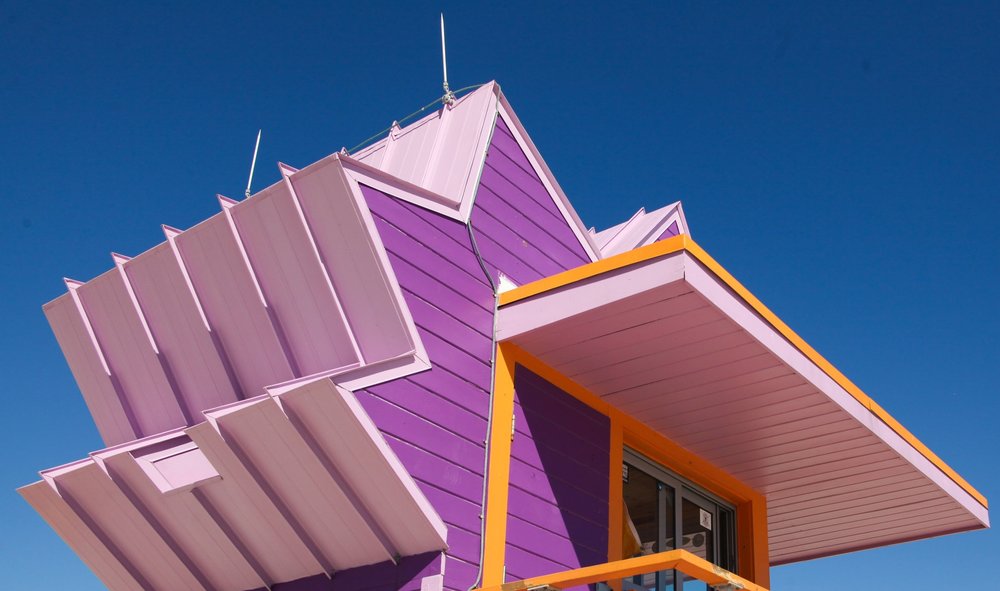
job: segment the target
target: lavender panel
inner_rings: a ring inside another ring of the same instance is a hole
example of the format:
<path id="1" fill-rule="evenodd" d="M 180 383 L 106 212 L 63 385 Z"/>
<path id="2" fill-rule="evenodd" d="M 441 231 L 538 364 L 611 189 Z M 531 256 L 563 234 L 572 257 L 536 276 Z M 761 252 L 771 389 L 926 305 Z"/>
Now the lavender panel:
<path id="1" fill-rule="evenodd" d="M 511 501 L 509 505 L 507 552 L 508 571 L 513 576 L 524 578 L 605 562 L 607 558 L 608 506 L 607 466 L 609 461 L 610 427 L 608 419 L 522 366 L 515 368 L 515 401 L 523 411 L 524 429 L 514 437 L 518 454 L 511 462 Z M 579 448 L 593 450 L 588 454 L 593 466 L 570 460 L 566 455 L 566 439 Z"/>
<path id="2" fill-rule="evenodd" d="M 520 285 L 590 261 L 581 244 L 503 121 L 498 119 L 485 164 L 472 216 L 472 221 L 481 252 L 494 273 L 502 272 Z"/>
<path id="3" fill-rule="evenodd" d="M 465 225 L 362 185 L 363 192 L 433 369 L 358 392 L 358 399 L 449 528 L 445 588 L 466 590 L 473 582 L 479 562 L 481 521 L 479 517 L 483 482 L 485 419 L 488 413 L 493 296 L 471 247 Z M 333 589 L 409 589 L 380 583 L 374 586 L 359 570 L 359 575 L 340 573 L 341 585 L 348 581 L 353 585 Z"/>
<path id="4" fill-rule="evenodd" d="M 658 238 L 657 241 L 679 235 L 679 229 L 678 225 L 676 221 L 673 221 L 667 228 Z"/>

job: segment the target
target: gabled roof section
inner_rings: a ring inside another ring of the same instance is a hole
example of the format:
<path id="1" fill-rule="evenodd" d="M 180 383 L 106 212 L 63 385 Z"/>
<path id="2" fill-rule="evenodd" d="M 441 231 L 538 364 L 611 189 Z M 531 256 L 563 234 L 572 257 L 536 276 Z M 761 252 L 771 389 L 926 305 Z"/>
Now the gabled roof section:
<path id="1" fill-rule="evenodd" d="M 399 197 L 413 202 L 443 215 L 465 222 L 470 218 L 496 122 L 500 117 L 523 152 L 565 221 L 591 260 L 599 259 L 599 250 L 576 212 L 496 82 L 489 82 L 455 102 L 405 127 L 394 124 L 386 137 L 352 154 L 340 154 L 345 164 L 375 180 L 380 180 L 376 172 L 381 172 L 383 182 L 386 176 L 397 179 L 396 183 L 405 187 L 407 194 L 401 194 L 386 187 L 376 187 Z"/>
<path id="2" fill-rule="evenodd" d="M 348 156 L 360 163 L 426 190 L 429 203 L 421 204 L 453 217 L 466 218 L 475 194 L 482 165 L 498 112 L 499 87 L 495 82 L 491 82 L 403 128 L 394 122 L 386 137 Z"/>
<path id="3" fill-rule="evenodd" d="M 115 268 L 86 283 L 67 281 L 68 292 L 43 308 L 104 440 L 110 446 L 204 421 L 202 410 L 260 395 L 270 386 L 366 368 L 366 375 L 350 385 L 362 387 L 428 368 L 429 362 L 357 182 L 336 154 L 301 170 L 281 165 L 281 181 L 241 202 L 219 197 L 221 212 L 185 231 L 164 227 L 167 241 L 133 258 L 114 255 Z"/>
<path id="4" fill-rule="evenodd" d="M 171 591 L 179 589 L 226 591 L 267 588 L 279 583 L 446 549 L 447 530 L 443 522 L 352 393 L 327 378 L 318 378 L 205 412 L 208 422 L 92 453 L 89 458 L 41 472 L 42 480 L 18 490 L 111 590 Z"/>
<path id="5" fill-rule="evenodd" d="M 600 232 L 590 229 L 589 233 L 600 250 L 602 258 L 611 256 L 680 234 L 691 235 L 684 215 L 681 203 L 679 201 L 651 212 L 647 212 L 642 207 L 629 220 Z"/>

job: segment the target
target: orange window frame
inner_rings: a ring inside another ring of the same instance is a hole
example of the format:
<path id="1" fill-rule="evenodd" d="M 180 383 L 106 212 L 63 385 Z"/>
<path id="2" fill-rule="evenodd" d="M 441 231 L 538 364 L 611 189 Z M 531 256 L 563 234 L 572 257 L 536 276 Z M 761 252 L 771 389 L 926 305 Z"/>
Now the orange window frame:
<path id="1" fill-rule="evenodd" d="M 709 462 L 685 449 L 644 424 L 619 410 L 585 388 L 514 344 L 498 344 L 489 449 L 487 503 L 484 513 L 485 529 L 482 587 L 489 587 L 504 584 L 504 573 L 514 393 L 514 373 L 517 365 L 523 366 L 610 419 L 608 562 L 622 560 L 623 493 L 621 471 L 624 449 L 628 447 L 702 488 L 736 506 L 738 575 L 764 587 L 770 586 L 767 529 L 766 501 L 764 496 Z"/>

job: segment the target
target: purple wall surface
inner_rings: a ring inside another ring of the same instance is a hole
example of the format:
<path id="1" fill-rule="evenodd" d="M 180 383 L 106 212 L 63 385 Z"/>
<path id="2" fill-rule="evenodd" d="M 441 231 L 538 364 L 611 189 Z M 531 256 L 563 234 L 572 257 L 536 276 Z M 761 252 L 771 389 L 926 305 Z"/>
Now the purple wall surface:
<path id="1" fill-rule="evenodd" d="M 480 559 L 481 502 L 489 397 L 494 297 L 472 248 L 465 225 L 365 186 L 361 187 L 433 369 L 357 392 L 358 399 L 449 528 L 444 587 L 452 591 L 464 591 L 475 581 Z M 477 244 L 493 277 L 499 271 L 521 284 L 589 262 L 587 255 L 502 120 L 497 122 L 472 217 Z M 528 480 L 548 480 L 545 469 L 562 478 L 575 478 L 550 454 L 571 452 L 551 441 L 529 454 L 519 442 L 518 485 L 512 489 L 512 511 L 519 511 L 511 530 L 518 536 L 538 534 L 562 539 L 556 563 L 546 558 L 532 564 L 551 572 L 570 559 L 567 538 L 581 533 L 580 560 L 590 563 L 597 556 L 595 522 L 606 521 L 606 498 L 602 518 L 592 510 L 595 500 L 579 495 L 553 476 L 555 496 L 547 495 Z M 278 586 L 279 591 L 418 591 L 422 577 L 440 572 L 440 560 L 425 556 L 408 558 L 397 565 L 373 565 L 336 573 L 332 580 L 314 577 Z M 522 542 L 511 547 L 515 563 L 525 565 L 523 548 L 544 553 L 543 549 Z M 531 421 L 540 421 L 541 406 L 528 405 L 530 419 L 517 419 L 526 434 Z M 607 494 L 606 457 L 597 477 Z M 577 457 L 573 466 L 590 463 L 590 457 Z M 536 513 L 544 527 L 530 526 Z M 558 405 L 550 410 L 565 413 Z"/>
<path id="2" fill-rule="evenodd" d="M 498 118 L 477 194 L 472 219 L 480 252 L 494 274 L 498 269 L 520 285 L 591 262 L 582 246 L 502 119 Z"/>
<path id="3" fill-rule="evenodd" d="M 479 563 L 481 496 L 489 393 L 493 296 L 471 248 L 466 228 L 460 223 L 363 186 L 364 193 L 392 265 L 431 362 L 433 369 L 357 393 L 360 401 L 449 528 L 445 588 L 464 591 L 474 582 Z"/>
<path id="4" fill-rule="evenodd" d="M 513 440 L 506 554 L 508 580 L 516 580 L 606 562 L 608 549 L 608 475 L 610 428 L 609 419 L 524 367 L 515 368 L 515 436 Z"/>
<path id="5" fill-rule="evenodd" d="M 672 237 L 680 234 L 678 225 L 676 221 L 673 221 L 668 227 L 657 239 L 657 241 Z"/>

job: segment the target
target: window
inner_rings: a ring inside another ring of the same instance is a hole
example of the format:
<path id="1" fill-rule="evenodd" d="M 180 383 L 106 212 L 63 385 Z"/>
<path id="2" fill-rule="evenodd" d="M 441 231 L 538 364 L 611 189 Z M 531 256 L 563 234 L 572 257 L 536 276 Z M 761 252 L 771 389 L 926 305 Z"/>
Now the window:
<path id="1" fill-rule="evenodd" d="M 622 550 L 625 558 L 676 549 L 684 549 L 733 573 L 737 569 L 734 507 L 634 452 L 625 449 L 622 476 L 623 480 L 624 520 Z M 682 572 L 666 571 L 637 577 L 623 582 L 623 590 L 686 591 L 706 588 L 705 584 L 694 580 L 685 580 Z"/>

